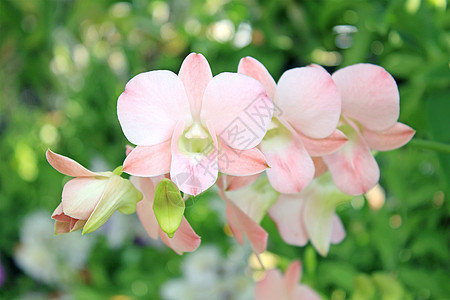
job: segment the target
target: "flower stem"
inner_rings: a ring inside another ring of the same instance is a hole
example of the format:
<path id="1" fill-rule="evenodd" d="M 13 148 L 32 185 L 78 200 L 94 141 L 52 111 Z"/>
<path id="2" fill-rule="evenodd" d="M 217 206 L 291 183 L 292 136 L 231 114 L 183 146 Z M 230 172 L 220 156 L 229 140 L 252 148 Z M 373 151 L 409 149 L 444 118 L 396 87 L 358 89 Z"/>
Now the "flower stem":
<path id="1" fill-rule="evenodd" d="M 434 141 L 419 139 L 413 139 L 410 141 L 410 145 L 418 147 L 446 153 L 450 153 L 450 145 Z"/>

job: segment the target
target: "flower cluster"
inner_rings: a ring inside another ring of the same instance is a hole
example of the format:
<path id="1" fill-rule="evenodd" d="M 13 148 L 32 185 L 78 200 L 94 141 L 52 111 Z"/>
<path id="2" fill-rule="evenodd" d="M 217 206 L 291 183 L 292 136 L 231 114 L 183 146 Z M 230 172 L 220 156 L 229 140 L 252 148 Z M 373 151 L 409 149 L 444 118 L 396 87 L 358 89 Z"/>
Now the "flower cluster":
<path id="1" fill-rule="evenodd" d="M 61 203 L 51 217 L 56 220 L 55 233 L 64 233 L 83 228 L 83 233 L 92 232 L 101 226 L 117 210 L 128 215 L 136 211 L 143 226 L 151 238 L 159 238 L 177 253 L 193 251 L 200 245 L 200 239 L 183 215 L 184 201 L 191 195 L 195 196 L 217 184 L 219 194 L 226 203 L 226 212 L 228 223 L 237 241 L 241 243 L 247 238 L 256 254 L 265 252 L 268 234 L 259 224 L 266 213 L 275 221 L 283 241 L 300 247 L 310 241 L 321 255 L 326 255 L 331 243 L 339 243 L 345 236 L 345 230 L 335 211 L 337 205 L 369 191 L 379 181 L 380 171 L 371 151 L 386 151 L 401 147 L 411 139 L 415 132 L 412 128 L 397 122 L 399 115 L 399 93 L 395 80 L 384 68 L 370 64 L 358 64 L 346 67 L 330 74 L 318 64 L 286 70 L 276 83 L 265 67 L 253 57 L 241 58 L 237 73 L 223 73 L 213 76 L 209 64 L 203 55 L 192 53 L 185 58 L 178 74 L 169 71 L 159 70 L 138 74 L 128 82 L 117 103 L 118 118 L 125 136 L 136 148 L 129 147 L 123 165 L 112 172 L 91 172 L 72 160 L 48 151 L 47 158 L 54 168 L 65 175 L 76 177 L 65 184 Z M 289 287 L 286 293 L 299 293 L 291 279 L 287 279 Z M 274 273 L 267 280 L 282 282 L 281 275 Z M 295 263 L 287 274 L 296 273 L 299 268 Z M 121 177 L 122 171 L 131 175 L 129 180 Z M 260 284 L 261 291 L 270 283 Z"/>

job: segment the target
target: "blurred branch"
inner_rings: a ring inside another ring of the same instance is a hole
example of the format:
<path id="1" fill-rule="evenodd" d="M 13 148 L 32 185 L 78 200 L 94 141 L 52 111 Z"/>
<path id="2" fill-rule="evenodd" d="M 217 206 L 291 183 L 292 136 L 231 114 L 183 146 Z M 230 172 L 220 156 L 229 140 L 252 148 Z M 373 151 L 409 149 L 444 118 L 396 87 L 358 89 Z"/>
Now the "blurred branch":
<path id="1" fill-rule="evenodd" d="M 450 145 L 434 141 L 419 139 L 412 139 L 409 144 L 413 146 L 432 150 L 440 152 L 450 153 Z"/>

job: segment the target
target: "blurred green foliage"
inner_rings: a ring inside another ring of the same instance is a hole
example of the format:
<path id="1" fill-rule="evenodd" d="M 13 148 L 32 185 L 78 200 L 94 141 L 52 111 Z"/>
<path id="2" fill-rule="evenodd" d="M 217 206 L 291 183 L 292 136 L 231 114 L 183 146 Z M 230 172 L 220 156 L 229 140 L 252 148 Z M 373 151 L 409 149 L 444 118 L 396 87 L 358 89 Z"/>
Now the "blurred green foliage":
<path id="1" fill-rule="evenodd" d="M 379 211 L 373 211 L 366 202 L 353 202 L 338 209 L 347 230 L 347 237 L 341 245 L 333 246 L 327 258 L 318 257 L 310 247 L 298 248 L 285 245 L 281 240 L 272 221 L 264 218 L 263 225 L 270 233 L 269 250 L 287 259 L 302 258 L 304 266 L 304 280 L 328 299 L 448 299 L 450 295 L 449 211 L 450 155 L 443 148 L 450 143 L 449 63 L 450 43 L 450 18 L 446 0 L 356 0 L 304 1 L 286 0 L 238 1 L 224 0 L 118 1 L 110 0 L 0 0 L 0 11 L 0 251 L 8 277 L 0 292 L 1 297 L 11 299 L 29 291 L 54 291 L 27 277 L 16 267 L 12 258 L 19 239 L 21 221 L 29 212 L 42 208 L 52 211 L 59 203 L 61 188 L 68 179 L 55 171 L 46 163 L 44 152 L 48 148 L 73 158 L 88 167 L 104 166 L 111 169 L 123 162 L 126 142 L 116 116 L 116 102 L 127 81 L 140 72 L 156 69 L 168 69 L 177 72 L 184 57 L 192 51 L 204 54 L 210 62 L 214 74 L 225 71 L 236 71 L 239 58 L 250 55 L 264 63 L 276 80 L 288 68 L 315 63 L 323 65 L 331 72 L 346 65 L 362 62 L 379 64 L 388 70 L 398 82 L 401 96 L 401 121 L 416 129 L 415 140 L 402 149 L 377 155 L 382 175 L 380 184 L 386 189 L 386 203 Z M 138 299 L 158 298 L 158 288 L 164 281 L 178 274 L 181 258 L 172 252 L 140 247 L 130 243 L 113 251 L 101 240 L 92 253 L 86 273 L 73 283 L 77 299 L 104 299 L 118 294 Z M 185 213 L 205 243 L 215 243 L 226 249 L 230 244 L 216 215 L 208 212 L 208 194 L 199 197 Z M 356 32 L 339 32 L 337 25 L 352 25 Z M 136 282 L 147 287 L 144 294 L 136 293 Z"/>

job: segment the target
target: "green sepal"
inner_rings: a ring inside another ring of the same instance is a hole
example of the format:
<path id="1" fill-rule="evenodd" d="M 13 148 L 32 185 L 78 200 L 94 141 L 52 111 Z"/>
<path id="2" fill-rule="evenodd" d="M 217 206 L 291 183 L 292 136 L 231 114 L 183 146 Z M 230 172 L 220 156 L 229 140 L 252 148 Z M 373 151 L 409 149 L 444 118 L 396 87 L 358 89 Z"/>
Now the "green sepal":
<path id="1" fill-rule="evenodd" d="M 155 190 L 155 194 L 153 208 L 156 218 L 162 230 L 171 238 L 179 227 L 183 217 L 185 209 L 185 203 L 177 186 L 169 179 L 163 178 L 158 184 Z"/>
<path id="2" fill-rule="evenodd" d="M 114 174 L 109 179 L 109 181 L 96 207 L 84 226 L 82 234 L 90 233 L 96 230 L 106 222 L 113 214 L 117 209 L 120 213 L 129 214 L 136 212 L 136 203 L 143 199 L 142 193 L 136 189 L 130 181 Z"/>

